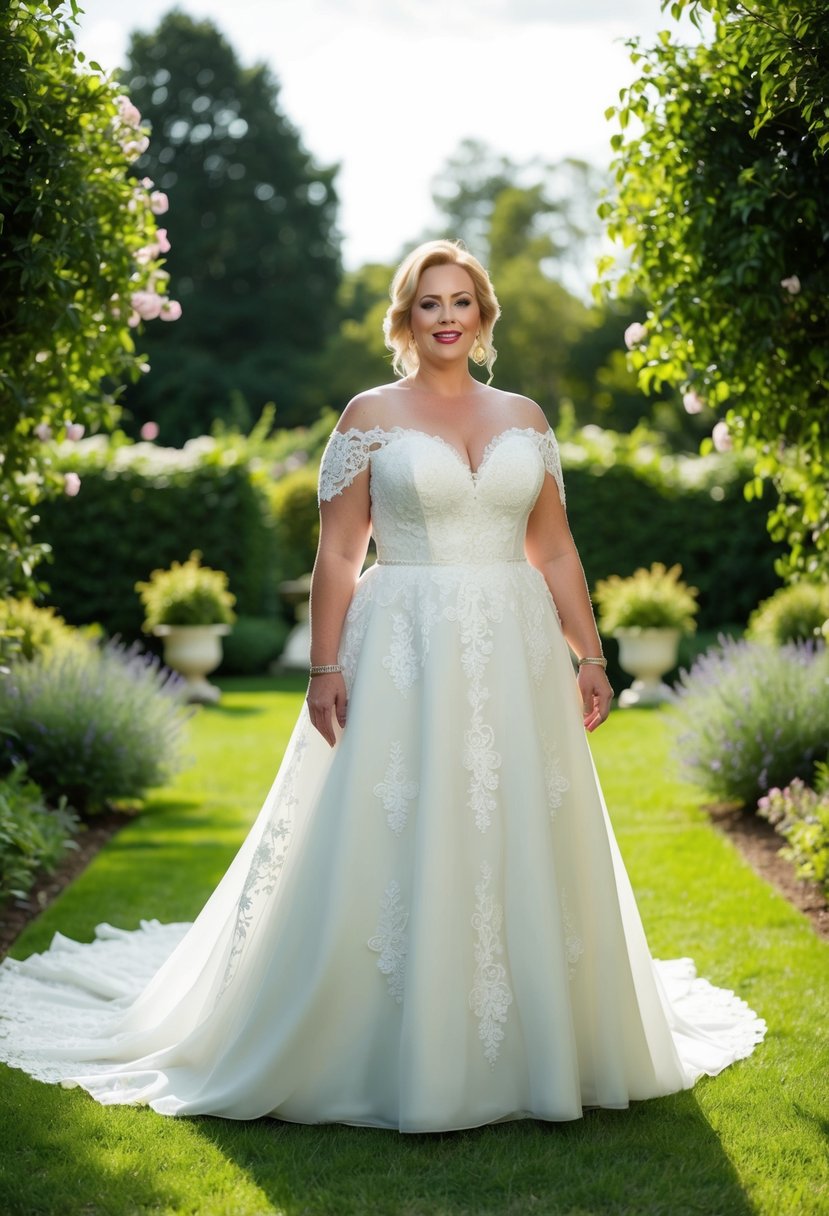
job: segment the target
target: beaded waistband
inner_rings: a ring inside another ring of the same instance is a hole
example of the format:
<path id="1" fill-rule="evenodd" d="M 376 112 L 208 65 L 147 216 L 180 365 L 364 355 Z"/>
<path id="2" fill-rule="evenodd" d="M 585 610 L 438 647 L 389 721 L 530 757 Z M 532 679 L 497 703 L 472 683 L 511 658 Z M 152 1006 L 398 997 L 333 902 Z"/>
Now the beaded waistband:
<path id="1" fill-rule="evenodd" d="M 415 567 L 444 566 L 489 566 L 505 564 L 514 564 L 518 563 L 525 564 L 527 559 L 523 557 L 515 558 L 493 558 L 480 561 L 439 559 L 435 558 L 421 561 L 409 560 L 382 559 L 378 558 L 375 564 L 379 566 L 411 566 Z"/>

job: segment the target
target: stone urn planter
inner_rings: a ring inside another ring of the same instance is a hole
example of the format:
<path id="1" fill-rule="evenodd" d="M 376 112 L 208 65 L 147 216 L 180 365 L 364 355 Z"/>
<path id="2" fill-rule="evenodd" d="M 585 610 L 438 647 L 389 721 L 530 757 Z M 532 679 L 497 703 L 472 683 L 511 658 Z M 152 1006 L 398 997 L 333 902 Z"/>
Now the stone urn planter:
<path id="1" fill-rule="evenodd" d="M 174 561 L 169 568 L 153 570 L 147 581 L 135 583 L 145 612 L 144 630 L 164 640 L 164 663 L 185 678 L 187 700 L 199 703 L 216 703 L 220 698 L 220 690 L 207 681 L 206 676 L 220 664 L 222 657 L 222 637 L 228 634 L 236 618 L 233 608 L 236 599 L 229 590 L 226 572 L 201 565 L 201 551 L 194 550 L 185 562 Z"/>
<path id="2" fill-rule="evenodd" d="M 669 568 L 657 561 L 648 568 L 640 568 L 627 578 L 613 575 L 598 582 L 594 590 L 594 601 L 598 607 L 598 624 L 601 632 L 613 636 L 619 643 L 619 665 L 634 678 L 633 686 L 621 693 L 618 704 L 623 707 L 657 705 L 672 698 L 672 691 L 660 678 L 676 666 L 680 636 L 694 631 L 699 591 L 681 580 L 681 567 L 677 564 Z"/>
<path id="3" fill-rule="evenodd" d="M 161 625 L 154 626 L 153 633 L 163 640 L 165 664 L 184 677 L 186 684 L 185 694 L 189 702 L 214 704 L 220 699 L 220 690 L 208 682 L 206 676 L 218 667 L 222 658 L 222 637 L 230 632 L 230 626 L 226 624 L 186 625 Z"/>
<path id="4" fill-rule="evenodd" d="M 625 671 L 634 676 L 634 681 L 630 688 L 623 690 L 619 697 L 619 706 L 624 707 L 657 705 L 672 699 L 672 691 L 660 678 L 676 666 L 681 632 L 678 628 L 629 628 L 616 630 L 613 635 L 619 644 L 619 664 Z"/>
<path id="5" fill-rule="evenodd" d="M 281 596 L 294 610 L 295 623 L 289 634 L 284 648 L 279 658 L 278 664 L 281 669 L 300 670 L 307 671 L 310 665 L 310 599 L 311 575 L 307 574 L 281 583 L 278 588 Z"/>

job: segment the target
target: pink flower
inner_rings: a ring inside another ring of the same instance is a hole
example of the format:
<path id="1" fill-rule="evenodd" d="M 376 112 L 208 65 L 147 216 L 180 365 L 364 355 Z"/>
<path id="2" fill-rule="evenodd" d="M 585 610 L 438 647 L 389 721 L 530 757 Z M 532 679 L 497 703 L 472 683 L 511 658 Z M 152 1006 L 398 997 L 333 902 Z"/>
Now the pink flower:
<path id="1" fill-rule="evenodd" d="M 135 138 L 126 140 L 121 143 L 122 150 L 125 156 L 136 158 L 142 155 L 149 148 L 149 139 L 146 135 Z"/>
<path id="2" fill-rule="evenodd" d="M 175 300 L 163 299 L 159 316 L 164 321 L 175 321 L 181 318 L 182 312 L 181 303 Z"/>
<path id="3" fill-rule="evenodd" d="M 137 291 L 131 295 L 131 306 L 140 319 L 147 321 L 157 318 L 160 314 L 162 306 L 162 298 L 153 292 L 145 291 Z"/>
<path id="4" fill-rule="evenodd" d="M 85 430 L 84 424 L 74 423 L 67 423 L 65 427 L 66 438 L 70 441 L 78 441 L 83 437 Z"/>
<path id="5" fill-rule="evenodd" d="M 624 341 L 628 350 L 632 350 L 637 346 L 644 342 L 647 337 L 647 331 L 645 326 L 639 322 L 632 322 L 626 329 L 624 333 Z"/>
<path id="6" fill-rule="evenodd" d="M 135 253 L 136 262 L 140 265 L 145 265 L 156 258 L 158 256 L 159 250 L 157 245 L 152 244 L 141 247 Z"/>
<path id="7" fill-rule="evenodd" d="M 140 323 L 141 319 L 140 315 L 135 311 L 130 313 L 127 323 L 129 327 L 133 328 L 137 327 Z"/>
<path id="8" fill-rule="evenodd" d="M 156 247 L 159 253 L 164 254 L 169 253 L 171 246 L 167 234 L 167 228 L 159 228 L 156 233 Z"/>
<path id="9" fill-rule="evenodd" d="M 52 436 L 52 429 L 47 423 L 43 422 L 35 426 L 33 430 L 34 435 L 43 442 L 50 440 Z"/>
<path id="10" fill-rule="evenodd" d="M 730 432 L 727 423 L 723 421 L 718 421 L 713 428 L 711 436 L 714 448 L 719 452 L 723 453 L 731 450 L 733 446 L 733 440 Z"/>
<path id="11" fill-rule="evenodd" d="M 684 394 L 682 399 L 684 408 L 689 415 L 694 415 L 698 414 L 703 410 L 705 403 L 695 390 L 689 390 Z"/>
<path id="12" fill-rule="evenodd" d="M 124 125 L 136 128 L 141 124 L 141 116 L 140 112 L 137 108 L 125 94 L 118 98 L 118 105 L 119 117 Z"/>
<path id="13" fill-rule="evenodd" d="M 801 289 L 801 283 L 797 275 L 793 275 L 783 278 L 780 282 L 780 286 L 790 293 L 790 295 L 796 295 L 800 293 Z"/>
<path id="14" fill-rule="evenodd" d="M 150 207 L 153 214 L 157 215 L 161 215 L 167 212 L 169 207 L 169 203 L 168 196 L 164 192 L 156 190 L 150 194 Z"/>
<path id="15" fill-rule="evenodd" d="M 142 440 L 149 441 L 153 441 L 158 438 L 159 430 L 159 425 L 154 421 L 147 421 L 140 427 L 140 436 Z"/>
<path id="16" fill-rule="evenodd" d="M 79 492 L 81 487 L 81 480 L 78 474 L 74 472 L 69 472 L 64 475 L 64 492 L 67 496 L 72 497 L 76 496 Z"/>
<path id="17" fill-rule="evenodd" d="M 147 190 L 152 190 L 154 187 L 154 182 L 148 177 L 142 178 L 139 184 Z"/>

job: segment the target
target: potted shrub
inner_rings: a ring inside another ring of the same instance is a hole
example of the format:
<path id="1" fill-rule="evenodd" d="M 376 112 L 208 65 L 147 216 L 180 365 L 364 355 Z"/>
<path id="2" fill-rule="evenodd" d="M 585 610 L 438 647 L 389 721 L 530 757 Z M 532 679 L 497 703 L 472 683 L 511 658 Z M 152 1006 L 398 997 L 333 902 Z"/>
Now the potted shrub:
<path id="1" fill-rule="evenodd" d="M 623 669 L 635 677 L 631 688 L 624 690 L 618 700 L 621 706 L 658 704 L 670 698 L 670 690 L 660 678 L 676 665 L 680 636 L 695 631 L 698 591 L 681 580 L 682 567 L 677 564 L 668 569 L 663 563 L 653 563 L 649 569 L 640 568 L 627 578 L 614 575 L 598 582 L 594 593 L 600 630 L 616 638 L 619 644 L 619 662 Z"/>
<path id="2" fill-rule="evenodd" d="M 227 634 L 236 617 L 233 608 L 236 599 L 229 590 L 227 574 L 201 565 L 201 552 L 193 551 L 185 563 L 173 562 L 168 569 L 155 569 L 147 581 L 135 584 L 145 612 L 144 630 L 164 639 L 164 662 L 186 678 L 188 700 L 213 703 L 219 699 L 220 691 L 204 678 L 220 664 L 222 656 L 222 636 Z"/>

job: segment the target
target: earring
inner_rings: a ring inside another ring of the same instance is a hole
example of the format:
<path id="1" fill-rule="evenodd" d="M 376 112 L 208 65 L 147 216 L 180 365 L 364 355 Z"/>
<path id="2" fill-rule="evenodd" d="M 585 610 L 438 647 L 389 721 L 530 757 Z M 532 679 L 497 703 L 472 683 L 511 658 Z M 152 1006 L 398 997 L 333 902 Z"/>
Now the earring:
<path id="1" fill-rule="evenodd" d="M 471 352 L 471 357 L 474 363 L 479 366 L 485 365 L 487 358 L 487 351 L 481 341 L 480 334 L 477 334 L 476 343 Z"/>

